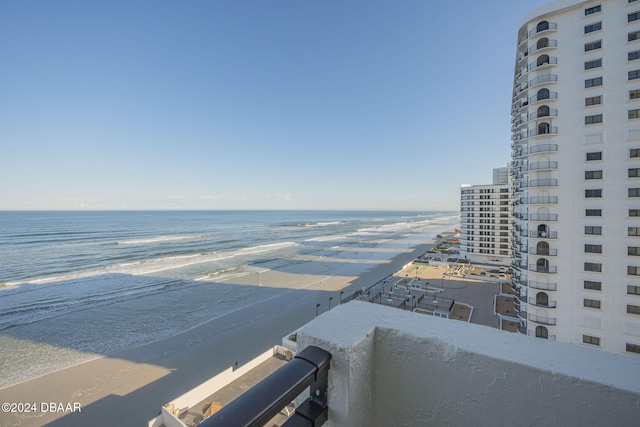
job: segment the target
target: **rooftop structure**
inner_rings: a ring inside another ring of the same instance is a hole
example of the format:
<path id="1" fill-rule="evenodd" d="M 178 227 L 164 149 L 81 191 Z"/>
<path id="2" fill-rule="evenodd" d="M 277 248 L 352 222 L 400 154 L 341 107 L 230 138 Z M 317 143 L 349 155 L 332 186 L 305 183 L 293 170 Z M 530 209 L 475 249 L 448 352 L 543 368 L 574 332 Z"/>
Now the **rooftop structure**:
<path id="1" fill-rule="evenodd" d="M 514 286 L 518 299 L 516 304 L 522 324 L 520 330 L 529 335 L 639 356 L 640 350 L 640 168 L 640 1 L 571 1 L 563 0 L 547 5 L 528 14 L 521 23 L 518 34 L 512 105 L 512 165 L 514 220 L 512 235 Z"/>
<path id="2" fill-rule="evenodd" d="M 598 425 L 617 426 L 634 425 L 640 415 L 640 359 L 568 344 L 534 339 L 481 326 L 437 318 L 358 301 L 352 301 L 323 314 L 300 329 L 297 334 L 299 355 L 307 348 L 320 348 L 331 355 L 326 392 L 319 393 L 327 405 L 327 426 L 398 425 L 511 425 L 514 413 L 521 419 L 534 420 L 537 425 Z M 270 404 L 277 399 L 276 394 L 265 396 L 265 404 Z"/>

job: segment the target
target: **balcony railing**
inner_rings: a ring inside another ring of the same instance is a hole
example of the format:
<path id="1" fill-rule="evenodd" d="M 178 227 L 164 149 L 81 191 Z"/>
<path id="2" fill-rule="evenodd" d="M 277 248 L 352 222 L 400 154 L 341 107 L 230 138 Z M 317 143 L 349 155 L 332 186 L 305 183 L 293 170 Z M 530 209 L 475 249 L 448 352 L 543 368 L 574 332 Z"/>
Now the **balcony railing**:
<path id="1" fill-rule="evenodd" d="M 529 38 L 535 35 L 545 31 L 550 31 L 557 30 L 557 24 L 552 22 L 547 22 L 547 25 L 540 26 L 540 28 L 536 27 L 537 28 L 534 28 L 528 32 L 528 36 Z"/>
<path id="2" fill-rule="evenodd" d="M 546 152 L 557 152 L 558 150 L 558 145 L 556 144 L 543 144 L 539 145 L 533 146 L 529 148 L 529 154 L 539 153 Z"/>
<path id="3" fill-rule="evenodd" d="M 555 40 L 550 40 L 550 38 L 544 46 L 540 46 L 536 45 L 532 46 L 528 49 L 528 54 L 530 55 L 535 52 L 544 49 L 557 47 L 557 41 Z"/>
<path id="4" fill-rule="evenodd" d="M 546 303 L 543 301 L 537 301 L 535 297 L 530 297 L 528 302 L 529 304 L 534 305 L 538 307 L 549 308 L 556 308 L 556 301 L 546 301 Z"/>
<path id="5" fill-rule="evenodd" d="M 557 272 L 557 266 L 543 266 L 535 264 L 530 264 L 529 267 L 529 271 L 537 272 L 539 273 L 556 274 Z"/>
<path id="6" fill-rule="evenodd" d="M 550 126 L 548 127 L 538 128 L 534 128 L 529 130 L 529 137 L 541 136 L 548 135 L 557 135 L 558 133 L 558 128 L 554 126 Z"/>
<path id="7" fill-rule="evenodd" d="M 534 112 L 529 114 L 528 117 L 529 120 L 532 120 L 540 118 L 549 117 L 557 117 L 558 114 L 557 109 L 550 109 L 547 111 L 541 111 L 539 115 L 538 112 Z"/>
<path id="8" fill-rule="evenodd" d="M 516 310 L 517 312 L 518 317 L 524 320 L 528 320 L 527 319 L 526 305 L 523 304 L 521 307 L 521 310 Z"/>
<path id="9" fill-rule="evenodd" d="M 540 76 L 529 81 L 528 86 L 531 87 L 540 84 L 550 82 L 556 82 L 557 80 L 557 75 L 553 74 L 548 74 L 546 75 Z"/>
<path id="10" fill-rule="evenodd" d="M 531 104 L 539 101 L 548 100 L 552 100 L 557 99 L 557 92 L 549 92 L 548 95 L 541 95 L 539 98 L 537 94 L 533 96 L 529 97 L 528 103 Z"/>
<path id="11" fill-rule="evenodd" d="M 530 214 L 529 219 L 529 220 L 534 221 L 557 221 L 557 214 Z"/>
<path id="12" fill-rule="evenodd" d="M 534 238 L 555 239 L 557 238 L 557 232 L 555 231 L 543 231 L 531 230 L 529 236 L 529 237 Z"/>
<path id="13" fill-rule="evenodd" d="M 529 204 L 557 204 L 558 200 L 558 196 L 544 196 L 540 197 L 530 197 Z"/>
<path id="14" fill-rule="evenodd" d="M 557 284 L 555 283 L 546 283 L 529 280 L 528 282 L 528 286 L 535 289 L 552 291 L 556 291 L 557 289 Z"/>
<path id="15" fill-rule="evenodd" d="M 548 325 L 552 325 L 550 326 L 556 325 L 556 318 L 547 318 L 538 316 L 531 314 L 529 314 L 529 320 L 530 320 L 539 324 Z"/>
<path id="16" fill-rule="evenodd" d="M 535 247 L 530 247 L 529 249 L 529 253 L 533 255 L 546 256 L 557 256 L 557 249 L 548 248 L 544 249 Z"/>
<path id="17" fill-rule="evenodd" d="M 535 170 L 552 169 L 557 169 L 557 162 L 555 161 L 546 161 L 542 162 L 537 162 L 529 164 L 529 170 L 531 171 Z"/>
<path id="18" fill-rule="evenodd" d="M 529 181 L 528 185 L 530 188 L 541 187 L 556 187 L 558 182 L 557 179 L 539 179 L 537 180 L 533 180 Z"/>
<path id="19" fill-rule="evenodd" d="M 204 427 L 249 426 L 263 426 L 306 389 L 310 387 L 311 397 L 296 408 L 295 412 L 283 426 L 319 426 L 326 422 L 328 416 L 327 397 L 328 373 L 331 358 L 331 354 L 320 348 L 311 346 L 304 349 L 290 361 L 271 375 L 198 425 Z"/>
<path id="20" fill-rule="evenodd" d="M 538 64 L 538 62 L 536 61 L 529 63 L 528 68 L 529 71 L 532 71 L 540 67 L 542 67 L 550 65 L 556 65 L 557 63 L 557 57 L 549 57 L 547 61 Z"/>

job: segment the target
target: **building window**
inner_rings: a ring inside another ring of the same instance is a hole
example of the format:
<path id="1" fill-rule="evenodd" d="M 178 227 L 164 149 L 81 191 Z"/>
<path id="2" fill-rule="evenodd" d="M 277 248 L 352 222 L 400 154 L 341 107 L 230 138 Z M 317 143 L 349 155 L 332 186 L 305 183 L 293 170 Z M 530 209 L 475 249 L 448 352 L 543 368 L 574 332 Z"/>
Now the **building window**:
<path id="1" fill-rule="evenodd" d="M 640 276 L 640 267 L 634 266 L 627 266 L 627 274 L 630 275 L 636 276 Z"/>
<path id="2" fill-rule="evenodd" d="M 584 301 L 583 306 L 586 307 L 591 308 L 595 308 L 600 309 L 601 307 L 601 301 L 597 300 L 589 299 L 584 299 Z"/>
<path id="3" fill-rule="evenodd" d="M 640 236 L 640 227 L 628 227 L 628 236 L 633 237 Z M 632 216 L 631 213 L 631 209 L 630 212 L 630 216 Z"/>
<path id="4" fill-rule="evenodd" d="M 585 244 L 584 247 L 584 252 L 587 253 L 594 253 L 601 254 L 602 252 L 602 245 L 589 244 Z"/>
<path id="5" fill-rule="evenodd" d="M 595 59 L 597 60 L 586 61 L 585 64 L 585 68 L 583 69 L 587 70 L 595 68 L 598 68 L 602 66 L 602 59 Z"/>
<path id="6" fill-rule="evenodd" d="M 640 157 L 640 149 L 630 149 L 630 152 L 629 157 L 632 158 L 636 158 Z"/>
<path id="7" fill-rule="evenodd" d="M 635 60 L 640 59 L 640 51 L 634 51 L 632 52 L 628 52 L 628 61 L 632 61 Z"/>
<path id="8" fill-rule="evenodd" d="M 584 289 L 589 290 L 594 290 L 601 291 L 602 289 L 602 284 L 601 282 L 593 281 L 589 281 L 585 280 L 584 283 Z"/>
<path id="9" fill-rule="evenodd" d="M 585 230 L 584 234 L 587 235 L 601 235 L 602 233 L 602 227 L 600 226 L 585 226 Z"/>
<path id="10" fill-rule="evenodd" d="M 636 109 L 632 110 L 628 110 L 628 119 L 636 119 L 640 118 L 640 109 Z"/>
<path id="11" fill-rule="evenodd" d="M 640 78 L 640 70 L 634 70 L 628 72 L 628 80 L 632 80 Z"/>
<path id="12" fill-rule="evenodd" d="M 632 22 L 637 20 L 640 19 L 640 12 L 636 12 L 628 14 L 628 22 Z"/>
<path id="13" fill-rule="evenodd" d="M 586 189 L 585 192 L 585 198 L 601 198 L 602 196 L 602 189 Z"/>
<path id="14" fill-rule="evenodd" d="M 629 188 L 628 191 L 628 197 L 640 197 L 640 188 Z"/>
<path id="15" fill-rule="evenodd" d="M 593 216 L 598 217 L 602 216 L 602 210 L 600 209 L 586 209 L 585 212 L 585 216 Z"/>
<path id="16" fill-rule="evenodd" d="M 628 249 L 628 255 L 631 256 L 640 256 L 640 247 L 635 247 L 629 246 Z"/>
<path id="17" fill-rule="evenodd" d="M 601 11 L 601 5 L 599 5 L 585 9 L 585 16 L 596 13 Z"/>
<path id="18" fill-rule="evenodd" d="M 602 29 L 602 24 L 601 22 L 597 22 L 597 23 L 586 25 L 585 25 L 584 29 L 584 33 L 587 34 L 588 33 L 597 31 Z"/>
<path id="19" fill-rule="evenodd" d="M 627 294 L 632 295 L 640 295 L 640 286 L 632 285 L 627 285 Z"/>
<path id="20" fill-rule="evenodd" d="M 602 123 L 603 121 L 603 116 L 602 114 L 598 114 L 596 115 L 586 116 L 585 119 L 585 125 L 588 125 Z"/>
<path id="21" fill-rule="evenodd" d="M 633 305 L 629 304 L 627 304 L 627 313 L 630 314 L 636 314 L 636 315 L 640 314 L 640 306 Z"/>
<path id="22" fill-rule="evenodd" d="M 595 170 L 593 171 L 585 171 L 585 179 L 602 179 L 602 170 Z"/>
<path id="23" fill-rule="evenodd" d="M 602 96 L 595 96 L 593 97 L 589 97 L 585 98 L 585 106 L 599 105 L 602 104 Z"/>
<path id="24" fill-rule="evenodd" d="M 595 272 L 602 272 L 602 264 L 600 263 L 595 263 L 585 262 L 584 265 L 584 271 Z"/>
<path id="25" fill-rule="evenodd" d="M 584 47 L 584 51 L 586 52 L 599 49 L 602 47 L 602 41 L 600 40 L 592 42 L 586 43 L 585 43 Z"/>
<path id="26" fill-rule="evenodd" d="M 596 77 L 598 78 L 586 79 L 585 82 L 585 88 L 600 86 L 603 84 L 603 80 L 602 77 Z"/>
<path id="27" fill-rule="evenodd" d="M 583 343 L 591 345 L 600 346 L 600 338 L 598 337 L 583 335 Z"/>
<path id="28" fill-rule="evenodd" d="M 602 152 L 589 152 L 587 153 L 586 154 L 586 160 L 589 161 L 593 161 L 602 160 Z"/>
<path id="29" fill-rule="evenodd" d="M 629 168 L 628 171 L 628 177 L 631 178 L 635 178 L 640 177 L 640 168 Z"/>
<path id="30" fill-rule="evenodd" d="M 640 345 L 630 344 L 632 343 L 626 343 L 626 351 L 629 352 L 636 353 L 640 354 Z"/>
<path id="31" fill-rule="evenodd" d="M 640 216 L 640 209 L 629 209 L 628 214 L 629 217 L 636 217 Z"/>
<path id="32" fill-rule="evenodd" d="M 630 90 L 629 93 L 629 100 L 636 99 L 640 98 L 640 89 L 635 89 L 637 90 Z"/>

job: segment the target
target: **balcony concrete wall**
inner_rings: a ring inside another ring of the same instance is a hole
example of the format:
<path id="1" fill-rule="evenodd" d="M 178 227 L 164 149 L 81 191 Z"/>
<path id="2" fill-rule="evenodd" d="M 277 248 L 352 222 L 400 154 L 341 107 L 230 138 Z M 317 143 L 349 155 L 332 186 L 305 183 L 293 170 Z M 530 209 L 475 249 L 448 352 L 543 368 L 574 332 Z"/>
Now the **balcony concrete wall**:
<path id="1" fill-rule="evenodd" d="M 500 331 L 492 328 L 403 311 L 383 306 L 355 301 L 342 305 L 320 316 L 298 331 L 299 351 L 309 345 L 316 345 L 331 352 L 333 356 L 329 373 L 329 415 L 328 426 L 453 425 L 547 425 L 634 425 L 640 416 L 640 358 L 610 353 L 571 344 L 554 342 Z"/>

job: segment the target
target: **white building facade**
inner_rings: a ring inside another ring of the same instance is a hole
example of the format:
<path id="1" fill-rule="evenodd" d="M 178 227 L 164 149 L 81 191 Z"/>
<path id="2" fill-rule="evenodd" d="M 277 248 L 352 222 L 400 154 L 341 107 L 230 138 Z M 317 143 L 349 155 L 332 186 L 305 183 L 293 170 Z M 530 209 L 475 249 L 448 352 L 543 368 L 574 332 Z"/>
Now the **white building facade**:
<path id="1" fill-rule="evenodd" d="M 575 1 L 561 0 L 544 6 L 528 14 L 522 21 L 518 35 L 512 108 L 512 177 L 514 209 L 513 244 L 513 284 L 518 297 L 516 307 L 522 320 L 521 333 L 640 357 L 640 0 Z"/>
<path id="2" fill-rule="evenodd" d="M 509 265 L 511 261 L 511 251 L 510 240 L 512 219 L 511 214 L 510 191 L 508 183 L 508 170 L 506 167 L 493 169 L 493 185 L 470 185 L 462 184 L 461 189 L 461 216 L 460 239 L 460 257 L 476 264 L 501 265 Z"/>

